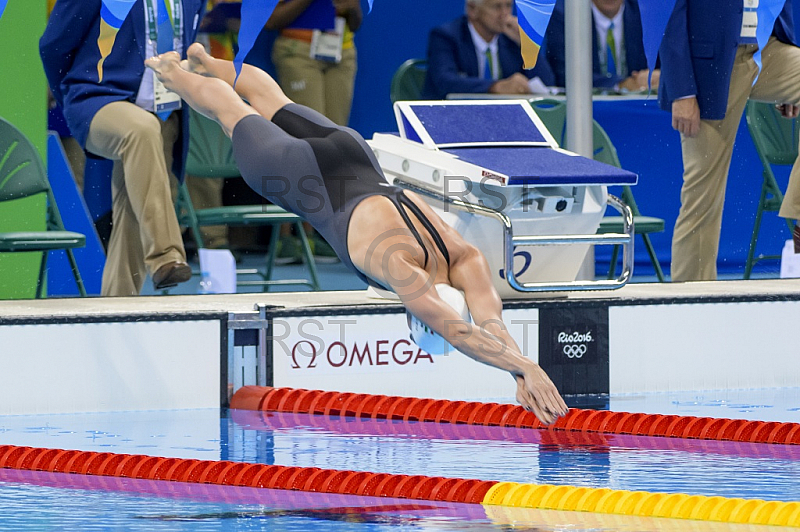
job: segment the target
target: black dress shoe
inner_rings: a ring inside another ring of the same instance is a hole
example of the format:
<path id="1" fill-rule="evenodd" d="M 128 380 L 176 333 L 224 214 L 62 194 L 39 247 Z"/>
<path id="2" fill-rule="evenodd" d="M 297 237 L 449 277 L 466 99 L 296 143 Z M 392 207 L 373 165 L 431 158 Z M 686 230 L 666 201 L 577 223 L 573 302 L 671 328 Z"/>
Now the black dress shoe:
<path id="1" fill-rule="evenodd" d="M 180 261 L 173 261 L 161 266 L 152 276 L 154 287 L 157 290 L 163 289 L 175 286 L 180 283 L 188 281 L 192 274 L 190 266 L 186 262 Z"/>
<path id="2" fill-rule="evenodd" d="M 795 226 L 793 233 L 793 237 L 794 247 L 795 254 L 800 254 L 800 220 Z"/>

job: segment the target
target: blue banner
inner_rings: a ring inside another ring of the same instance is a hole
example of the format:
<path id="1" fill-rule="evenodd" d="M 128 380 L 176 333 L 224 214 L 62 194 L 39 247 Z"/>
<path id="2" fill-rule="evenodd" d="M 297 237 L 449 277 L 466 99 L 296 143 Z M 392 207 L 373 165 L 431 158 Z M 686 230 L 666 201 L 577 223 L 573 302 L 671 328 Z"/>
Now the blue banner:
<path id="1" fill-rule="evenodd" d="M 669 18 L 673 10 L 676 0 L 639 0 L 639 4 L 643 33 L 643 43 L 648 66 L 651 73 L 655 67 L 659 50 Z"/>
<path id="2" fill-rule="evenodd" d="M 760 0 L 756 10 L 758 24 L 756 30 L 756 38 L 758 45 L 758 50 L 754 55 L 754 59 L 760 72 L 762 66 L 761 57 L 761 53 L 771 36 L 777 19 L 786 3 L 786 0 Z"/>
<path id="3" fill-rule="evenodd" d="M 241 15 L 241 24 L 238 36 L 238 51 L 234 60 L 234 65 L 236 72 L 236 80 L 240 74 L 242 66 L 247 55 L 254 45 L 259 34 L 274 10 L 279 0 L 242 0 Z M 369 12 L 371 12 L 374 0 L 368 0 Z"/>
<path id="4" fill-rule="evenodd" d="M 7 0 L 0 0 L 0 18 L 2 18 L 7 2 Z"/>
<path id="5" fill-rule="evenodd" d="M 261 31 L 277 5 L 278 0 L 242 0 L 241 13 L 241 24 L 238 36 L 238 44 L 239 48 L 234 60 L 234 65 L 236 72 L 236 81 L 240 74 L 244 60 L 254 45 Z"/>
<path id="6" fill-rule="evenodd" d="M 526 69 L 534 68 L 546 30 L 554 8 L 555 0 L 516 0 L 516 6 L 520 31 L 520 43 L 524 65 Z"/>
<path id="7" fill-rule="evenodd" d="M 102 19 L 113 28 L 119 29 L 122 23 L 125 19 L 135 3 L 135 0 L 102 0 L 101 15 Z"/>
<path id="8" fill-rule="evenodd" d="M 100 33 L 98 39 L 98 47 L 100 54 L 100 59 L 97 66 L 98 74 L 98 82 L 102 82 L 104 77 L 103 70 L 103 65 L 105 60 L 110 54 L 114 45 L 118 31 L 134 4 L 136 0 L 102 0 L 101 7 L 101 12 Z"/>

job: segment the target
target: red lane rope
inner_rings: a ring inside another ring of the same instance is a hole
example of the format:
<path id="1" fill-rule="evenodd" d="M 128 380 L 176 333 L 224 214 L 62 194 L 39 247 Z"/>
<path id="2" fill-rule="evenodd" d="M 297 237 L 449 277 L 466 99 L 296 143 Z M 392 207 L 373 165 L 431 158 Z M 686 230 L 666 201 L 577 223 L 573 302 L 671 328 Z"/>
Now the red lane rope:
<path id="1" fill-rule="evenodd" d="M 464 440 L 496 441 L 554 446 L 617 446 L 657 450 L 676 450 L 737 457 L 760 458 L 774 458 L 800 461 L 800 446 L 768 445 L 746 442 L 735 442 L 712 440 L 688 440 L 675 438 L 657 438 L 648 436 L 577 431 L 557 431 L 521 429 L 514 427 L 441 423 L 421 423 L 410 421 L 394 420 L 390 422 L 378 423 L 368 418 L 352 418 L 344 424 L 339 418 L 302 413 L 253 411 L 231 410 L 231 419 L 246 430 L 269 430 L 294 428 L 299 426 L 321 428 L 328 432 L 346 435 L 389 436 L 405 437 L 410 435 L 430 439 L 459 441 Z"/>
<path id="2" fill-rule="evenodd" d="M 235 462 L 198 460 L 82 451 L 38 448 L 3 445 L 0 449 L 0 468 L 128 478 L 290 490 L 448 502 L 481 503 L 489 489 L 498 482 L 467 479 L 386 474 Z"/>
<path id="3" fill-rule="evenodd" d="M 231 401 L 231 408 L 248 410 L 346 416 L 364 418 L 526 428 L 709 440 L 800 445 L 800 424 L 686 416 L 617 412 L 573 409 L 551 426 L 542 425 L 535 416 L 518 405 L 425 399 L 300 389 L 245 386 L 236 391 Z"/>

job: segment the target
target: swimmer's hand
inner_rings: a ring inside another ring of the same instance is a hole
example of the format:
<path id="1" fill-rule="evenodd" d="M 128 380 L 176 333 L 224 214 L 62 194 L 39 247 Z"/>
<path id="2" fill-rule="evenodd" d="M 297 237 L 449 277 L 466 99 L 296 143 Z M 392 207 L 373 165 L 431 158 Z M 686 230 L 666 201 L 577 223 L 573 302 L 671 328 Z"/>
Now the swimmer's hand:
<path id="1" fill-rule="evenodd" d="M 523 375 L 516 375 L 517 386 L 516 399 L 525 409 L 533 413 L 542 423 L 549 425 L 568 412 L 568 408 L 555 386 L 545 372 L 536 364 L 531 363 L 530 367 L 526 369 Z"/>

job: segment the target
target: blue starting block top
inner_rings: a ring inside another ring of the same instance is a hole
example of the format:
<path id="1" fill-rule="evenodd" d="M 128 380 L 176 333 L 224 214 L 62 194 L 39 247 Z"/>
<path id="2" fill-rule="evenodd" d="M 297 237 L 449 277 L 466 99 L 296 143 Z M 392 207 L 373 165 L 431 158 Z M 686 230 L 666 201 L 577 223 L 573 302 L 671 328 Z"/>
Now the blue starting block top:
<path id="1" fill-rule="evenodd" d="M 488 101 L 466 100 L 467 101 L 396 102 L 395 113 L 401 137 L 418 142 L 429 148 L 451 154 L 466 162 L 509 177 L 507 185 L 634 185 L 637 181 L 637 174 L 558 149 L 558 145 L 528 102 L 524 100 L 508 100 Z"/>
<path id="2" fill-rule="evenodd" d="M 558 146 L 552 136 L 527 102 L 518 100 L 468 101 L 399 102 L 395 103 L 395 111 L 401 137 L 419 142 L 430 148 L 442 148 L 458 146 L 537 146 L 554 148 Z"/>
<path id="3" fill-rule="evenodd" d="M 524 110 L 516 105 L 487 104 L 487 105 L 458 106 L 448 105 L 411 106 L 424 130 L 435 144 L 440 147 L 451 145 L 478 144 L 520 144 L 550 147 L 550 136 L 546 129 L 543 133 L 538 126 Z"/>
<path id="4" fill-rule="evenodd" d="M 510 177 L 506 185 L 556 186 L 569 185 L 635 185 L 637 181 L 637 174 L 597 161 L 558 150 L 541 147 L 489 147 L 485 148 L 451 148 L 440 150 L 456 156 L 462 160 Z"/>

